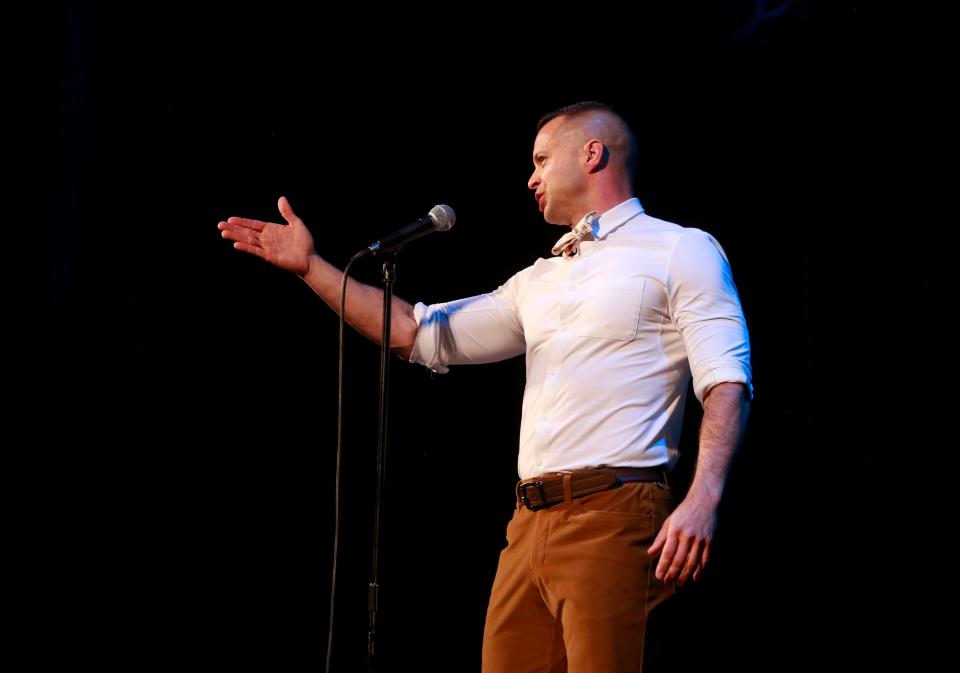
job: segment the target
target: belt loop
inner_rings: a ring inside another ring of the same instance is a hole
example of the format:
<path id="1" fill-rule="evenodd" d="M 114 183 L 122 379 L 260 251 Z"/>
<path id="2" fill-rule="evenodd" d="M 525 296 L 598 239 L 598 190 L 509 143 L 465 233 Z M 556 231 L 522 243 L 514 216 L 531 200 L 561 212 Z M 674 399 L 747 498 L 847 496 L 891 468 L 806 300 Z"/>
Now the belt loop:
<path id="1" fill-rule="evenodd" d="M 668 470 L 665 466 L 662 471 L 663 473 L 663 483 L 666 488 L 671 488 L 670 483 L 668 479 Z"/>
<path id="2" fill-rule="evenodd" d="M 564 503 L 571 503 L 572 501 L 571 492 L 572 494 L 572 472 L 566 472 L 563 476 L 563 493 Z"/>

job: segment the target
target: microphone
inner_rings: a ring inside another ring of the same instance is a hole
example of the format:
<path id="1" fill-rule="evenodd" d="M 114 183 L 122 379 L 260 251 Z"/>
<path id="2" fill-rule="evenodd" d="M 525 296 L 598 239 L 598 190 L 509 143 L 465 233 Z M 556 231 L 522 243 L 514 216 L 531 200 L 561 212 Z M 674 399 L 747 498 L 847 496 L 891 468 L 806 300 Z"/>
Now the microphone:
<path id="1" fill-rule="evenodd" d="M 375 255 L 384 254 L 395 251 L 408 242 L 416 239 L 435 231 L 447 231 L 455 224 L 456 216 L 452 208 L 446 205 L 436 205 L 426 216 L 422 217 L 413 223 L 385 237 L 369 246 L 361 252 L 361 256 L 369 254 Z"/>

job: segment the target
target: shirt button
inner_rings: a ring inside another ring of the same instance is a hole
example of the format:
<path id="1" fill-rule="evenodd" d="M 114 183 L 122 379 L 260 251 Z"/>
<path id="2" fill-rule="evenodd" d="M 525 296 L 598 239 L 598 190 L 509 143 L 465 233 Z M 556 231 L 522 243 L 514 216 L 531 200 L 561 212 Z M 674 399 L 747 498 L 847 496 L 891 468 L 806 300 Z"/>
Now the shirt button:
<path id="1" fill-rule="evenodd" d="M 565 324 L 561 324 L 559 327 L 559 331 L 563 332 L 564 331 L 566 330 L 566 326 Z"/>
<path id="2" fill-rule="evenodd" d="M 569 292 L 573 292 L 576 291 L 576 287 L 575 285 L 571 285 L 567 287 Z"/>
<path id="3" fill-rule="evenodd" d="M 557 369 L 551 369 L 550 371 L 550 375 L 556 375 L 557 373 Z"/>

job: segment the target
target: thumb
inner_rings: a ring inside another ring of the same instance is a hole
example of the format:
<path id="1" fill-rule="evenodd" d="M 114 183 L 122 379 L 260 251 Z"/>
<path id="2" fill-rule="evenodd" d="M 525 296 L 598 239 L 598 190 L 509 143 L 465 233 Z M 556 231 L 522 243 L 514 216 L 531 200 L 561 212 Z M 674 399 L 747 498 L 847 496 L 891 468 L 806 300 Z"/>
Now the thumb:
<path id="1" fill-rule="evenodd" d="M 278 208 L 281 214 L 287 222 L 289 224 L 299 223 L 301 219 L 297 217 L 285 196 L 281 196 L 278 201 Z"/>
<path id="2" fill-rule="evenodd" d="M 661 526 L 660 530 L 653 544 L 648 548 L 647 553 L 650 555 L 654 555 L 660 552 L 662 549 L 666 540 L 666 526 Z"/>

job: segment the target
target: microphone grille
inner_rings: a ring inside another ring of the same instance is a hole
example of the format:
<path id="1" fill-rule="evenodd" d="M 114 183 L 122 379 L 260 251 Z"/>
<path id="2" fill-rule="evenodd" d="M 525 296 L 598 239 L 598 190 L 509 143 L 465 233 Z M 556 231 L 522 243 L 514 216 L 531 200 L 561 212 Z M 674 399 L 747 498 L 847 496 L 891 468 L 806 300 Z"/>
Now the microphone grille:
<path id="1" fill-rule="evenodd" d="M 446 205 L 437 205 L 431 209 L 429 214 L 435 223 L 437 231 L 445 231 L 450 229 L 454 224 L 456 220 L 456 216 L 454 210 L 450 207 Z"/>

